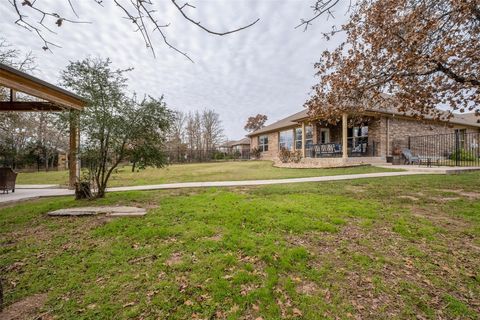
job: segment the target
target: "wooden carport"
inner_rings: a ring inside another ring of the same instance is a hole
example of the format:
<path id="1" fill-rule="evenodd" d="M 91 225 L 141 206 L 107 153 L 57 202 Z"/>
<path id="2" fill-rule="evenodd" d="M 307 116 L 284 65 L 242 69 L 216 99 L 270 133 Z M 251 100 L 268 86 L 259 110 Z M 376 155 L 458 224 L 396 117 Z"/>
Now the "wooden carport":
<path id="1" fill-rule="evenodd" d="M 79 96 L 66 90 L 11 67 L 0 63 L 0 86 L 7 88 L 10 92 L 10 99 L 7 101 L 0 101 L 0 112 L 62 112 L 67 111 L 71 113 L 70 121 L 69 140 L 70 144 L 69 149 L 69 181 L 71 188 L 76 181 L 78 176 L 77 152 L 79 144 L 78 111 L 82 111 L 86 104 L 86 100 Z M 16 96 L 17 91 L 39 99 L 42 101 L 17 101 Z"/>

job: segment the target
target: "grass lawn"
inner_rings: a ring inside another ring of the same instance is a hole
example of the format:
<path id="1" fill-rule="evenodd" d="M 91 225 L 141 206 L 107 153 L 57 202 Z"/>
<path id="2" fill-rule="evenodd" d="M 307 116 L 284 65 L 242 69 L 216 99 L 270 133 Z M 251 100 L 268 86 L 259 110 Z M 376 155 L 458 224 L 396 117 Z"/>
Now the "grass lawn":
<path id="1" fill-rule="evenodd" d="M 480 307 L 480 172 L 446 176 L 410 176 L 323 183 L 312 183 L 241 188 L 222 188 L 116 193 L 94 202 L 76 202 L 69 198 L 43 199 L 0 209 L 0 272 L 4 285 L 6 305 L 24 306 L 26 301 L 35 300 L 47 319 L 299 319 L 393 319 L 479 319 Z M 47 211 L 64 207 L 105 204 L 133 205 L 150 208 L 146 217 L 108 219 L 102 216 L 67 218 L 45 216 Z"/>
<path id="2" fill-rule="evenodd" d="M 132 186 L 167 183 L 182 182 L 213 181 L 242 180 L 271 179 L 290 178 L 365 173 L 393 171 L 397 170 L 380 168 L 372 166 L 366 166 L 346 168 L 326 169 L 301 169 L 281 168 L 273 167 L 270 161 L 234 161 L 230 162 L 218 162 L 194 164 L 181 164 L 168 166 L 160 169 L 154 168 L 150 168 L 131 173 L 131 166 L 126 166 L 119 169 L 117 173 L 113 174 L 109 182 L 109 187 L 124 186 Z M 17 180 L 17 184 L 55 184 L 66 185 L 68 182 L 68 171 L 53 171 L 51 172 L 19 173 Z"/>

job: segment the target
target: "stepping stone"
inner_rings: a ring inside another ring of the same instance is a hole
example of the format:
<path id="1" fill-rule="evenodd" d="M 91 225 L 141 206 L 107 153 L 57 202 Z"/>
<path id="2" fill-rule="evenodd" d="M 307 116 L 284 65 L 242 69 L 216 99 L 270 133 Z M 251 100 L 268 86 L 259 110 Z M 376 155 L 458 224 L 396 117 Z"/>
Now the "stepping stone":
<path id="1" fill-rule="evenodd" d="M 84 207 L 61 209 L 49 212 L 48 213 L 49 216 L 84 216 L 101 214 L 105 214 L 111 217 L 139 216 L 146 215 L 146 210 L 142 208 L 135 207 L 119 206 L 105 206 L 101 207 Z"/>

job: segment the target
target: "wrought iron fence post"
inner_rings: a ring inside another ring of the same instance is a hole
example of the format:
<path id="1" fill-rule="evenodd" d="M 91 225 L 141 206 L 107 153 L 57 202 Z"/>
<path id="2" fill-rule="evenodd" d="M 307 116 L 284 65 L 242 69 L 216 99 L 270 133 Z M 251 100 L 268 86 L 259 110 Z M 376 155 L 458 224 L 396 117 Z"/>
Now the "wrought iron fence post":
<path id="1" fill-rule="evenodd" d="M 455 166 L 459 166 L 460 156 L 459 144 L 460 140 L 460 134 L 459 130 L 455 130 Z"/>

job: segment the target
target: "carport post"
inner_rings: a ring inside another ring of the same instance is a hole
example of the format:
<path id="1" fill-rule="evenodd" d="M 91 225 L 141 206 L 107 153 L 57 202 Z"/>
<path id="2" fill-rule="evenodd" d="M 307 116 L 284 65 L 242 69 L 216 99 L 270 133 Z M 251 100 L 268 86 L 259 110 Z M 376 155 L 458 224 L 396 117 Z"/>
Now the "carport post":
<path id="1" fill-rule="evenodd" d="M 70 118 L 69 147 L 69 187 L 74 188 L 76 183 L 79 178 L 78 154 L 79 140 L 79 116 L 78 112 L 74 111 L 70 111 Z"/>

